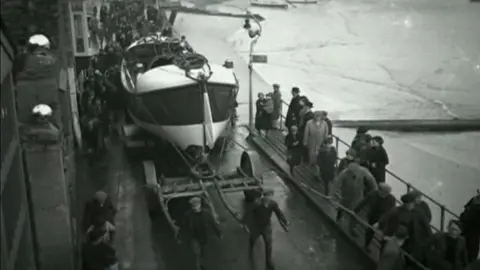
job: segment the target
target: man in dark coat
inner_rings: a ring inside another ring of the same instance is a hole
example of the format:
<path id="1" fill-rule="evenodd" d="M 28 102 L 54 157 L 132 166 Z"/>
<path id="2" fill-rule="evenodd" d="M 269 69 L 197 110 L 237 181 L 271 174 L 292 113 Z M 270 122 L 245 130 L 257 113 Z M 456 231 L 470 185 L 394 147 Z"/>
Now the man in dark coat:
<path id="1" fill-rule="evenodd" d="M 303 152 L 302 141 L 303 138 L 301 138 L 296 125 L 292 125 L 289 132 L 286 136 L 285 139 L 285 144 L 287 148 L 287 161 L 290 167 L 290 172 L 293 177 L 295 167 L 301 164 L 302 156 Z"/>
<path id="2" fill-rule="evenodd" d="M 377 266 L 377 270 L 404 270 L 406 265 L 406 260 L 401 248 L 405 242 L 408 238 L 408 230 L 405 226 L 401 226 L 397 228 L 397 229 L 394 235 L 390 239 L 386 240 L 385 246 L 382 252 L 381 252 L 379 261 Z"/>
<path id="3" fill-rule="evenodd" d="M 415 196 L 415 210 L 417 211 L 426 218 L 429 224 L 430 224 L 432 219 L 432 215 L 431 210 L 428 204 L 423 199 L 423 193 L 417 190 L 413 190 L 411 193 Z"/>
<path id="4" fill-rule="evenodd" d="M 365 209 L 367 210 L 367 216 L 366 214 L 368 224 L 373 226 L 379 221 L 382 216 L 392 210 L 395 206 L 396 202 L 395 197 L 391 193 L 391 188 L 388 184 L 384 183 L 380 183 L 377 190 L 372 191 L 354 208 L 354 212 L 358 213 Z M 365 249 L 369 252 L 369 247 L 374 235 L 374 230 L 367 228 L 365 234 Z"/>
<path id="5" fill-rule="evenodd" d="M 461 270 L 465 268 L 468 263 L 465 239 L 461 235 L 460 222 L 455 220 L 451 220 L 448 225 L 448 233 L 440 232 L 433 235 L 431 239 L 429 239 L 425 245 L 426 249 L 426 266 L 434 270 Z"/>
<path id="6" fill-rule="evenodd" d="M 114 217 L 116 213 L 116 210 L 112 202 L 105 192 L 101 191 L 97 191 L 92 199 L 88 200 L 85 206 L 83 222 L 85 231 L 89 229 L 93 225 L 98 224 L 102 220 L 108 221 L 110 224 L 114 224 Z"/>
<path id="7" fill-rule="evenodd" d="M 328 135 L 332 135 L 333 127 L 332 121 L 328 118 L 328 112 L 326 111 L 321 111 L 323 116 L 323 120 L 327 123 L 328 129 Z"/>
<path id="8" fill-rule="evenodd" d="M 186 241 L 189 245 L 195 256 L 195 266 L 197 270 L 201 270 L 205 269 L 204 262 L 204 255 L 207 242 L 208 230 L 210 228 L 214 230 L 218 238 L 223 238 L 219 225 L 210 211 L 203 209 L 202 203 L 202 199 L 198 197 L 194 197 L 190 199 L 191 208 L 185 215 L 180 226 L 179 237 L 179 242 Z"/>
<path id="9" fill-rule="evenodd" d="M 337 167 L 337 172 L 335 173 L 339 174 L 345 169 L 347 168 L 349 164 L 354 162 L 355 160 L 356 152 L 351 147 L 350 149 L 346 151 L 346 156 L 340 160 L 340 161 Z"/>
<path id="10" fill-rule="evenodd" d="M 466 240 L 467 247 L 469 260 L 470 262 L 476 260 L 479 254 L 480 244 L 480 192 L 475 196 L 465 205 L 464 210 L 460 217 L 460 220 L 462 224 L 462 233 Z"/>
<path id="11" fill-rule="evenodd" d="M 326 139 L 325 143 L 320 147 L 318 154 L 318 158 L 317 163 L 318 161 L 319 174 L 324 186 L 325 194 L 329 194 L 329 189 L 336 175 L 335 167 L 338 154 L 336 149 L 333 145 L 333 138 L 329 135 Z"/>
<path id="12" fill-rule="evenodd" d="M 263 238 L 265 248 L 266 264 L 266 270 L 273 270 L 274 266 L 272 256 L 273 246 L 273 235 L 271 219 L 274 212 L 280 223 L 285 230 L 288 231 L 288 222 L 283 212 L 279 207 L 277 202 L 273 200 L 274 190 L 265 190 L 263 196 L 256 201 L 252 206 L 252 209 L 246 211 L 246 215 L 244 217 L 244 222 L 247 224 L 250 231 L 250 238 L 249 242 L 250 256 L 253 261 L 253 253 L 254 247 L 259 237 Z"/>
<path id="13" fill-rule="evenodd" d="M 301 98 L 300 93 L 300 89 L 297 87 L 293 87 L 291 93 L 292 93 L 292 97 L 287 113 L 285 121 L 285 125 L 289 130 L 291 126 L 296 125 L 298 126 L 299 122 L 299 114 L 302 106 L 301 106 L 299 102 Z"/>
<path id="14" fill-rule="evenodd" d="M 114 267 L 118 263 L 115 249 L 104 239 L 104 234 L 100 231 L 92 231 L 88 236 L 87 242 L 83 245 L 82 249 L 83 269 L 86 270 L 106 270 Z"/>
<path id="15" fill-rule="evenodd" d="M 402 205 L 395 207 L 381 218 L 379 222 L 379 228 L 385 236 L 392 236 L 398 228 L 400 226 L 404 226 L 408 229 L 409 237 L 403 246 L 403 249 L 408 253 L 412 254 L 412 256 L 420 256 L 421 250 L 419 250 L 423 242 L 431 236 L 431 229 L 425 217 L 415 210 L 415 194 L 407 193 L 401 197 Z"/>
<path id="16" fill-rule="evenodd" d="M 372 137 L 371 146 L 368 155 L 368 161 L 369 169 L 372 174 L 375 178 L 378 184 L 380 183 L 384 183 L 386 179 L 386 167 L 389 163 L 389 158 L 387 153 L 383 146 L 384 141 L 382 137 L 378 136 Z"/>

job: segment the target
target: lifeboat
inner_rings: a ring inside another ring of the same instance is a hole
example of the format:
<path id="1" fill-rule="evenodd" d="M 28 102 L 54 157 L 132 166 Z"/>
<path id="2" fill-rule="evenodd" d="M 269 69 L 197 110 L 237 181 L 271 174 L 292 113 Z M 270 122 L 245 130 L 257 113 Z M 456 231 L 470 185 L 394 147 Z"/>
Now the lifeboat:
<path id="1" fill-rule="evenodd" d="M 223 133 L 233 119 L 232 115 L 238 90 L 238 81 L 232 69 L 221 65 L 210 64 L 205 57 L 194 52 L 185 40 L 167 36 L 157 33 L 142 38 L 134 42 L 126 49 L 121 66 L 121 80 L 127 95 L 127 112 L 134 124 L 163 140 L 167 140 L 183 150 L 193 147 L 212 150 L 216 141 Z"/>

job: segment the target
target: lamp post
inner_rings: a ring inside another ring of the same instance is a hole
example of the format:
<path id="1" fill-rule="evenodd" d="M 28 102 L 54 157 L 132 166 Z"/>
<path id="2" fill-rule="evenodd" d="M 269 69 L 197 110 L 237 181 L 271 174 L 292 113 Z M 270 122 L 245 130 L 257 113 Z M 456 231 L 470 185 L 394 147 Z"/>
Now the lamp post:
<path id="1" fill-rule="evenodd" d="M 248 66 L 249 70 L 249 126 L 252 131 L 254 127 L 254 120 L 253 116 L 254 114 L 253 105 L 254 101 L 253 94 L 253 63 L 266 63 L 268 58 L 264 55 L 254 55 L 253 52 L 254 48 L 258 41 L 261 35 L 262 31 L 262 27 L 259 21 L 254 16 L 250 16 L 251 14 L 247 9 L 247 15 L 254 20 L 258 27 L 258 29 L 252 29 L 250 22 L 250 18 L 245 20 L 244 28 L 248 31 L 249 37 L 252 39 L 250 43 L 249 58 L 249 62 Z"/>

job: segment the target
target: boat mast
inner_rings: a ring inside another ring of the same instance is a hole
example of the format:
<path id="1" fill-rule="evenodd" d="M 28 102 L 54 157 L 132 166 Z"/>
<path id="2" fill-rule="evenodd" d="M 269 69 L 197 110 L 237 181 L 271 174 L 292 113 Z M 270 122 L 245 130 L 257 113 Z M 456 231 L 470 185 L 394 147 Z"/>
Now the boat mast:
<path id="1" fill-rule="evenodd" d="M 206 82 L 206 78 L 202 77 L 200 82 L 200 86 L 202 98 L 201 97 L 202 103 L 203 112 L 202 127 L 203 142 L 202 149 L 202 154 L 205 154 L 206 150 L 207 142 L 206 134 L 207 130 L 206 124 L 207 118 L 207 114 L 208 112 L 206 106 L 206 99 L 208 94 L 207 91 Z"/>

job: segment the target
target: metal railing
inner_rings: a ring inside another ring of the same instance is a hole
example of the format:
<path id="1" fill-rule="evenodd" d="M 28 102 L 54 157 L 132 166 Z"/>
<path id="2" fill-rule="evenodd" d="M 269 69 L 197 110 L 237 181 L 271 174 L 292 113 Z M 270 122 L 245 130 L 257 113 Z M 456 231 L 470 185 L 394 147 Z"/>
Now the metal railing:
<path id="1" fill-rule="evenodd" d="M 449 219 L 459 219 L 459 216 L 445 206 L 416 188 L 410 183 L 403 179 L 399 176 L 386 168 L 386 172 L 390 179 L 392 179 L 404 185 L 405 187 L 405 192 L 409 192 L 413 190 L 416 190 L 421 193 L 424 199 L 430 207 L 432 212 L 432 217 L 436 216 L 438 215 L 434 215 L 435 211 L 439 211 L 439 215 L 438 226 L 432 224 L 430 225 L 435 232 L 441 232 L 445 231 L 445 226 Z M 340 146 L 347 147 L 346 151 L 351 147 L 350 144 L 333 134 L 332 135 L 335 141 L 335 146 L 338 152 Z M 283 124 L 286 117 L 282 112 L 280 115 L 280 127 L 283 128 Z M 290 105 L 282 99 L 283 107 Z M 397 198 L 398 204 L 400 202 Z M 436 208 L 432 208 L 433 205 Z"/>
<path id="2" fill-rule="evenodd" d="M 337 219 L 339 210 L 344 214 L 344 221 L 337 221 L 338 227 L 346 233 L 359 247 L 366 246 L 365 241 L 367 236 L 371 231 L 371 241 L 368 246 L 369 250 L 368 254 L 373 261 L 378 261 L 384 245 L 387 238 L 372 224 L 367 221 L 368 207 L 362 209 L 358 212 L 353 211 L 337 201 L 342 196 L 339 190 L 332 200 L 326 193 L 325 184 L 316 179 L 314 171 L 310 166 L 297 166 L 294 179 L 289 175 L 284 175 L 288 178 L 292 178 L 292 182 L 298 189 L 302 189 L 307 194 L 307 198 L 319 207 L 327 215 L 333 220 Z M 287 154 L 287 148 L 284 144 L 284 139 L 274 133 L 269 133 L 263 139 L 267 147 L 269 147 L 286 158 Z M 429 270 L 429 268 L 422 264 L 414 257 L 410 254 L 402 251 L 402 254 L 420 270 Z M 275 171 L 282 173 L 287 173 L 280 171 Z"/>

